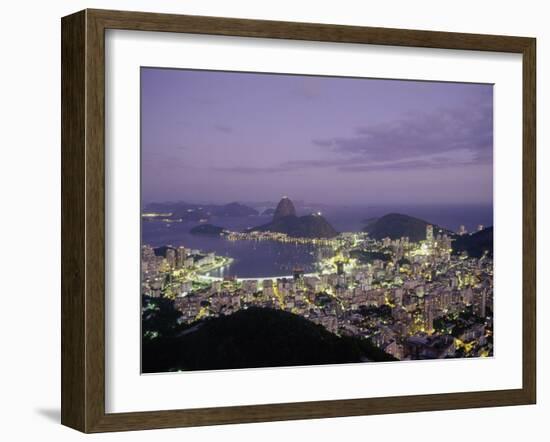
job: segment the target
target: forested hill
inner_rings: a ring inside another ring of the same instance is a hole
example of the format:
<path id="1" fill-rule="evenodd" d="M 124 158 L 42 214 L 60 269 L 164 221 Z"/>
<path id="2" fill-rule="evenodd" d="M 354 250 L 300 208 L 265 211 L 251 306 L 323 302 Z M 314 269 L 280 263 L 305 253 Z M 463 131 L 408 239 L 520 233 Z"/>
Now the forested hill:
<path id="1" fill-rule="evenodd" d="M 338 336 L 329 332 L 323 327 L 290 312 L 263 308 L 249 308 L 229 315 L 200 321 L 190 325 L 187 329 L 170 335 L 165 334 L 155 339 L 143 339 L 143 371 L 148 373 L 181 370 L 205 370 L 328 364 L 375 361 L 390 361 L 394 358 L 364 339 Z"/>
<path id="2" fill-rule="evenodd" d="M 473 257 L 480 258 L 486 251 L 489 257 L 493 257 L 493 227 L 489 227 L 469 235 L 456 236 L 456 238 L 452 244 L 453 253 L 458 254 L 463 252 L 467 253 L 469 257 Z"/>
<path id="3" fill-rule="evenodd" d="M 364 231 L 368 232 L 371 237 L 378 240 L 388 237 L 392 239 L 398 239 L 402 237 L 409 237 L 410 241 L 417 242 L 426 239 L 426 225 L 432 224 L 434 235 L 445 233 L 449 235 L 454 233 L 424 220 L 403 214 L 394 213 L 390 213 L 379 218 L 371 219 L 368 224 L 364 227 Z"/>

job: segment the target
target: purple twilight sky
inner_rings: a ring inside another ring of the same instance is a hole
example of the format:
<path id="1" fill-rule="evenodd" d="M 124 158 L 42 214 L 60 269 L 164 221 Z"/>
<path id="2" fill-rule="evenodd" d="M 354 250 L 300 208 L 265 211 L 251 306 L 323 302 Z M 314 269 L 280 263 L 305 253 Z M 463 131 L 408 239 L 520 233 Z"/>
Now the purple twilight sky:
<path id="1" fill-rule="evenodd" d="M 370 205 L 385 204 L 492 204 L 493 185 L 493 85 L 284 75 L 141 68 L 142 194 L 144 203 L 179 200 L 202 203 L 225 203 L 235 201 L 277 201 L 283 194 L 299 200 L 317 203 Z"/>

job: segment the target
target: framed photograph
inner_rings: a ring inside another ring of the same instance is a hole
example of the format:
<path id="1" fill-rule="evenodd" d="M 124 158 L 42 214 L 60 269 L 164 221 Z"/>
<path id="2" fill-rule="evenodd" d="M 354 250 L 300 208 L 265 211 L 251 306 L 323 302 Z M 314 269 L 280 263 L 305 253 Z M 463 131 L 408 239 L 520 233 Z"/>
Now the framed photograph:
<path id="1" fill-rule="evenodd" d="M 534 38 L 97 10 L 87 10 L 62 18 L 62 423 L 84 432 L 98 432 L 530 404 L 536 403 L 535 219 L 535 42 Z"/>

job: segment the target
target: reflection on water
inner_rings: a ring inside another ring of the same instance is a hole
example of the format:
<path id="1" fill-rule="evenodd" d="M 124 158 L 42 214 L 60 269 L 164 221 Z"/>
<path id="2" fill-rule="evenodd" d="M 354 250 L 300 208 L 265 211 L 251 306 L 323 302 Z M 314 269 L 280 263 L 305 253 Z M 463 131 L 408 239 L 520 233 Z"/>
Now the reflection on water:
<path id="1" fill-rule="evenodd" d="M 189 230 L 197 223 L 177 223 L 167 224 L 160 222 L 142 222 L 142 243 L 154 246 L 169 245 L 182 246 L 207 252 L 214 252 L 218 255 L 228 256 L 234 259 L 233 263 L 228 267 L 217 269 L 209 274 L 216 277 L 233 276 L 245 278 L 252 277 L 291 275 L 294 267 L 301 267 L 306 273 L 314 271 L 314 265 L 323 251 L 316 246 L 268 241 L 229 241 L 218 236 L 190 235 Z M 240 230 L 249 227 L 250 219 L 230 219 L 225 218 L 222 226 L 229 229 Z M 254 217 L 255 225 L 268 222 L 269 218 Z M 216 224 L 215 219 L 211 222 Z"/>
<path id="2" fill-rule="evenodd" d="M 314 271 L 315 251 L 313 246 L 298 245 L 268 241 L 257 242 L 251 241 L 239 241 L 237 242 L 231 242 L 234 246 L 229 255 L 236 260 L 227 268 L 217 269 L 209 274 L 212 276 L 217 276 L 221 277 L 226 276 L 249 277 L 291 275 L 294 267 L 299 266 L 303 268 L 306 273 Z M 220 241 L 226 241 L 221 238 Z"/>
<path id="3" fill-rule="evenodd" d="M 321 250 L 312 245 L 300 245 L 274 242 L 228 241 L 220 237 L 191 235 L 188 231 L 197 224 L 196 222 L 167 224 L 160 222 L 142 222 L 142 243 L 154 246 L 169 245 L 182 246 L 231 257 L 235 260 L 230 267 L 213 271 L 212 276 L 225 276 L 252 277 L 290 275 L 294 266 L 302 266 L 306 272 L 312 271 L 314 262 L 318 259 L 315 255 Z M 468 230 L 473 231 L 479 223 L 488 226 L 493 225 L 493 205 L 457 206 L 434 206 L 367 207 L 342 207 L 331 209 L 323 208 L 323 214 L 337 231 L 359 231 L 364 227 L 366 218 L 378 217 L 393 212 L 402 213 L 421 218 L 438 225 L 456 231 L 461 224 L 465 225 Z M 239 231 L 271 221 L 271 216 L 256 216 L 254 217 L 210 219 L 209 223 L 235 231 Z"/>

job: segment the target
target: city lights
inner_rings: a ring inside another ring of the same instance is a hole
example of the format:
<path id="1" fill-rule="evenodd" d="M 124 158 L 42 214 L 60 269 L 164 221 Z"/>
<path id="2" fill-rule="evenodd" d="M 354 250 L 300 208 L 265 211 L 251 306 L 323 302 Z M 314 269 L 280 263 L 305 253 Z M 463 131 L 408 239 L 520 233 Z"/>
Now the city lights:
<path id="1" fill-rule="evenodd" d="M 160 253 L 146 244 L 142 248 L 142 294 L 150 298 L 161 297 L 173 299 L 176 307 L 183 314 L 182 321 L 190 324 L 206 318 L 228 315 L 251 306 L 285 310 L 321 325 L 329 331 L 340 336 L 354 336 L 366 339 L 397 359 L 424 359 L 454 357 L 492 356 L 492 308 L 493 304 L 492 261 L 486 254 L 479 258 L 453 254 L 452 238 L 446 234 L 434 236 L 433 226 L 427 225 L 425 240 L 414 242 L 407 238 L 374 240 L 366 233 L 343 233 L 331 239 L 294 237 L 276 232 L 242 232 L 224 231 L 219 238 L 225 241 L 268 241 L 325 247 L 330 253 L 317 259 L 314 272 L 306 273 L 297 266 L 291 274 L 262 278 L 213 277 L 208 274 L 216 269 L 227 268 L 234 262 L 231 258 L 188 248 L 168 246 Z M 156 338 L 149 333 L 148 339 Z"/>

